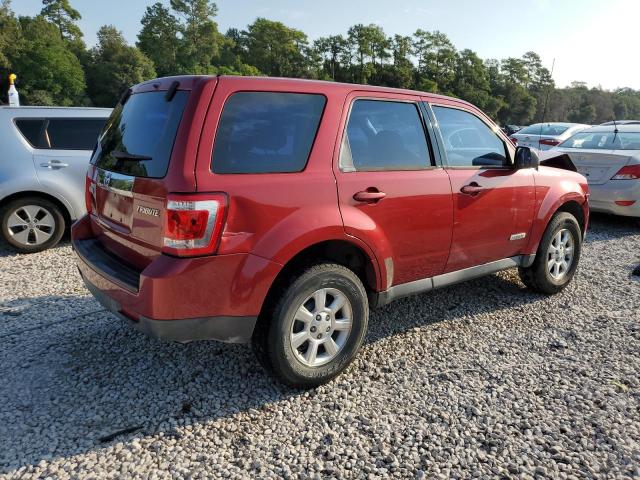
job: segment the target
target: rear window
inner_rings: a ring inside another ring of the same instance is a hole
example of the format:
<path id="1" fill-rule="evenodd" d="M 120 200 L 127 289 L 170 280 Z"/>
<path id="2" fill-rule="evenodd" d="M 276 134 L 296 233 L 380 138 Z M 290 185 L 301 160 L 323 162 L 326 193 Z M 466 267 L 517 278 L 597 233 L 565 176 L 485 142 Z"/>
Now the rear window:
<path id="1" fill-rule="evenodd" d="M 166 175 L 176 135 L 189 94 L 185 91 L 177 91 L 170 102 L 165 99 L 165 91 L 140 93 L 131 95 L 124 105 L 118 104 L 114 109 L 100 138 L 91 162 L 102 169 L 139 177 L 161 178 Z"/>
<path id="2" fill-rule="evenodd" d="M 39 149 L 78 150 L 93 150 L 99 135 L 105 124 L 107 118 L 42 118 L 40 119 L 16 119 L 16 126 L 21 133 L 34 148 Z"/>
<path id="3" fill-rule="evenodd" d="M 212 169 L 214 173 L 230 174 L 239 173 L 285 173 L 302 171 L 305 167 L 311 150 L 326 101 L 324 96 L 315 94 L 282 93 L 270 92 L 241 92 L 233 95 L 227 100 L 222 113 L 216 136 L 212 158 Z"/>
<path id="4" fill-rule="evenodd" d="M 585 132 L 581 132 L 576 134 L 569 139 L 559 145 L 559 147 L 566 148 L 595 149 L 610 150 L 640 150 L 640 132 Z"/>
<path id="5" fill-rule="evenodd" d="M 565 131 L 569 129 L 569 126 L 556 125 L 550 124 L 536 124 L 529 126 L 522 129 L 517 132 L 519 134 L 540 135 L 547 136 L 557 136 L 562 135 Z"/>

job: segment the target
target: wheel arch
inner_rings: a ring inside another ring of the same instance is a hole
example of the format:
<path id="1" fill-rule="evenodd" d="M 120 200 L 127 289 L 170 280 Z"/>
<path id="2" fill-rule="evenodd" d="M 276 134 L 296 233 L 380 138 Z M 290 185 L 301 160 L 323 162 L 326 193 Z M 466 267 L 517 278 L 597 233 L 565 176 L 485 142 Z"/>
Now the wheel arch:
<path id="1" fill-rule="evenodd" d="M 347 267 L 359 277 L 370 297 L 379 289 L 379 270 L 377 261 L 371 252 L 368 252 L 364 246 L 358 244 L 354 241 L 343 239 L 331 239 L 312 244 L 300 250 L 286 261 L 269 288 L 264 301 L 262 311 L 263 313 L 273 306 L 276 296 L 295 274 L 305 267 L 324 262 L 335 263 Z"/>
<path id="2" fill-rule="evenodd" d="M 40 191 L 31 190 L 16 192 L 9 195 L 0 200 L 0 209 L 4 208 L 8 203 L 22 198 L 33 197 L 39 197 L 52 202 L 60 209 L 65 221 L 65 228 L 68 228 L 73 222 L 73 214 L 70 206 L 66 204 L 64 200 L 57 197 L 51 194 Z"/>

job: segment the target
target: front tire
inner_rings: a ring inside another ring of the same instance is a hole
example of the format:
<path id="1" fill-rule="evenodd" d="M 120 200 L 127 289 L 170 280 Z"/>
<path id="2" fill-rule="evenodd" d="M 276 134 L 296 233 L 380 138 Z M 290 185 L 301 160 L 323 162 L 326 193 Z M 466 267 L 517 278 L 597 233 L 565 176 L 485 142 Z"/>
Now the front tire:
<path id="1" fill-rule="evenodd" d="M 286 286 L 283 295 L 262 321 L 253 336 L 253 344 L 258 358 L 266 369 L 287 385 L 299 388 L 312 388 L 327 382 L 342 372 L 356 356 L 366 333 L 369 311 L 367 293 L 361 281 L 351 270 L 336 264 L 320 264 L 308 268 Z"/>
<path id="2" fill-rule="evenodd" d="M 65 230 L 65 220 L 61 211 L 52 201 L 39 197 L 25 197 L 11 201 L 0 210 L 0 228 L 3 238 L 15 249 L 22 253 L 36 253 L 55 246 L 60 240 Z"/>
<path id="3" fill-rule="evenodd" d="M 566 212 L 558 212 L 550 221 L 539 245 L 534 263 L 529 267 L 519 269 L 520 278 L 526 286 L 535 291 L 547 294 L 554 294 L 560 292 L 570 283 L 574 276 L 580 259 L 582 240 L 582 233 L 578 222 L 574 216 Z"/>

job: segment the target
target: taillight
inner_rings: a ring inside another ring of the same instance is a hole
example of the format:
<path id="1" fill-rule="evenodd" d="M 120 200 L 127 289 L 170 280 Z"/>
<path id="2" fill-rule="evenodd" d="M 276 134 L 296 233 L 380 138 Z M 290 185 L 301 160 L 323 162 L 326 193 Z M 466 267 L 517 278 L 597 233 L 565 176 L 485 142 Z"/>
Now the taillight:
<path id="1" fill-rule="evenodd" d="M 549 146 L 556 146 L 560 144 L 561 143 L 559 140 L 553 139 L 542 139 L 538 142 L 541 144 Z"/>
<path id="2" fill-rule="evenodd" d="M 637 202 L 634 200 L 616 200 L 615 203 L 619 206 L 631 206 L 635 204 Z"/>
<path id="3" fill-rule="evenodd" d="M 625 180 L 640 179 L 640 164 L 635 165 L 629 165 L 622 168 L 612 177 L 612 180 Z"/>
<path id="4" fill-rule="evenodd" d="M 85 205 L 87 213 L 89 214 L 93 213 L 94 207 L 95 184 L 89 176 L 85 176 Z"/>
<path id="5" fill-rule="evenodd" d="M 204 194 L 186 195 L 170 194 L 167 200 L 164 229 L 163 252 L 178 256 L 191 256 L 212 254 L 216 252 L 225 222 L 227 206 L 226 194 L 216 193 L 214 194 Z"/>
<path id="6" fill-rule="evenodd" d="M 513 137 L 508 137 L 510 141 L 511 141 L 514 146 L 517 146 L 518 144 L 517 139 Z"/>

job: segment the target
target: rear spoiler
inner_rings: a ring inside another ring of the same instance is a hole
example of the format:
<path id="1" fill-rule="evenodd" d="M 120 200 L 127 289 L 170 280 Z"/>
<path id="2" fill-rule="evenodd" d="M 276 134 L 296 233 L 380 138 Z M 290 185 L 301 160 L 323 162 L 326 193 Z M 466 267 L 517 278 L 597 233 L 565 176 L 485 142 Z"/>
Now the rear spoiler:
<path id="1" fill-rule="evenodd" d="M 543 166 L 561 169 L 577 172 L 578 171 L 575 165 L 567 154 L 560 154 L 560 155 L 552 157 L 548 159 L 540 161 L 539 164 Z"/>

